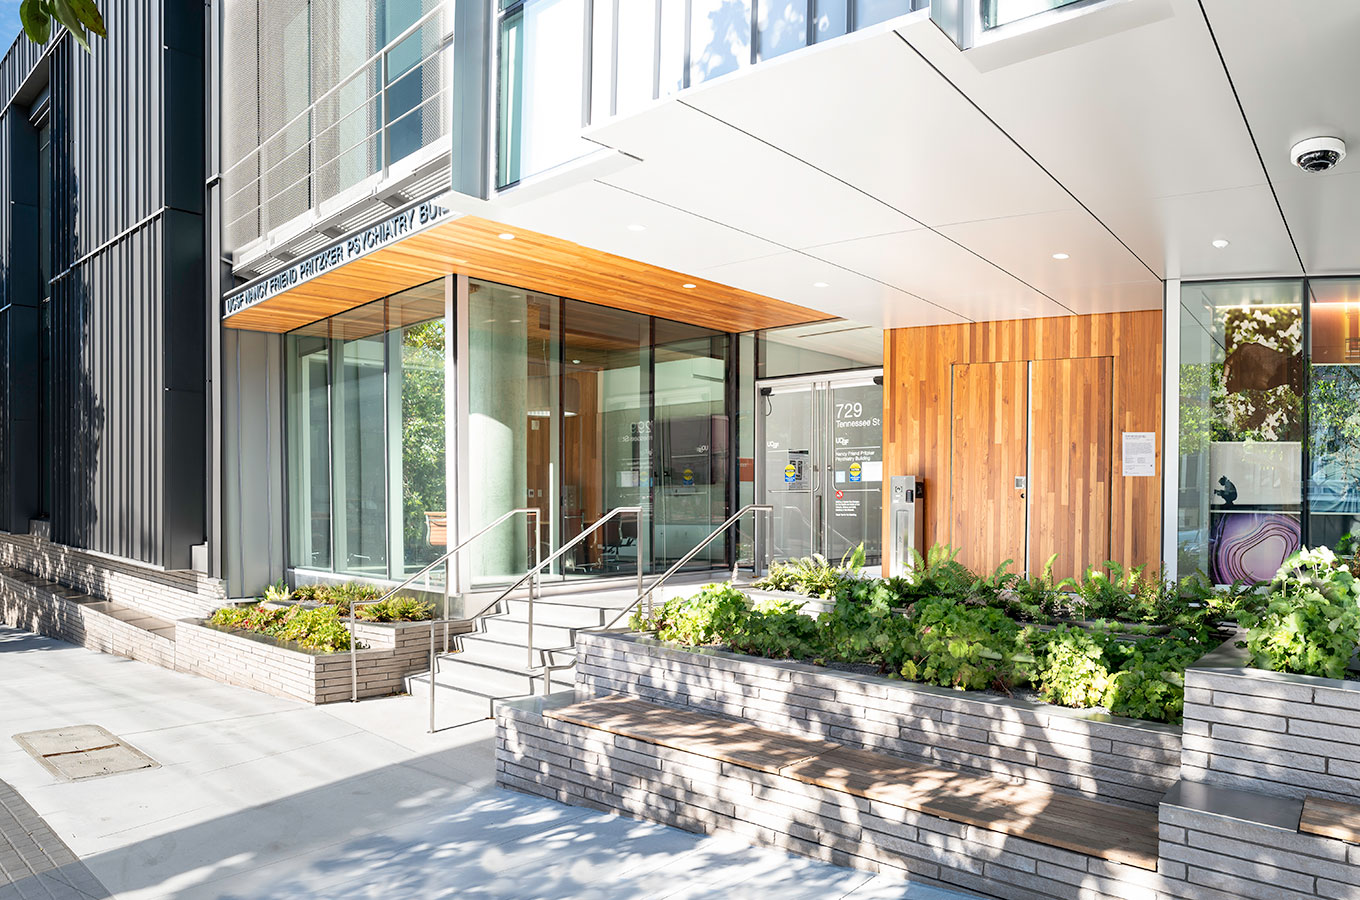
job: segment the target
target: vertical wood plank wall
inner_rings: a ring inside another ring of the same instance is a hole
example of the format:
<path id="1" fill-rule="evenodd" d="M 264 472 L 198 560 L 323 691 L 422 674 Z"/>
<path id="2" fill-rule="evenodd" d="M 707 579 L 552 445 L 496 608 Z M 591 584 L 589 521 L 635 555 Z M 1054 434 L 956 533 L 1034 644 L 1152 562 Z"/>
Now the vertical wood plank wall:
<path id="1" fill-rule="evenodd" d="M 885 474 L 911 474 L 926 479 L 925 544 L 953 542 L 950 502 L 951 368 L 960 363 L 1112 357 L 1113 376 L 1110 446 L 1110 557 L 1129 565 L 1148 564 L 1154 570 L 1161 562 L 1161 520 L 1162 314 L 1160 310 L 896 329 L 885 332 L 884 377 L 884 432 Z M 1158 436 L 1157 477 L 1122 477 L 1122 431 L 1156 432 Z M 1075 433 L 1091 427 L 1091 422 L 1075 421 L 1067 424 Z"/>
<path id="2" fill-rule="evenodd" d="M 995 363 L 965 363 L 952 366 L 953 384 L 954 458 L 947 489 L 952 500 L 951 541 L 959 550 L 959 561 L 975 571 L 990 572 L 1005 559 L 1013 560 L 1015 571 L 1022 569 L 1025 546 L 1025 504 L 1021 492 L 1015 488 L 1014 477 L 1026 472 L 1028 364 L 1024 360 Z"/>
<path id="3" fill-rule="evenodd" d="M 1110 558 L 1110 512 L 1112 420 L 1112 360 L 1109 356 L 1033 361 L 1031 400 L 1033 433 L 1029 479 L 1029 573 L 1041 573 L 1050 555 L 1056 553 L 1052 575 L 1057 580 L 1082 574 L 1088 566 L 1099 566 Z M 1085 423 L 1085 428 L 1072 428 L 1073 423 Z"/>

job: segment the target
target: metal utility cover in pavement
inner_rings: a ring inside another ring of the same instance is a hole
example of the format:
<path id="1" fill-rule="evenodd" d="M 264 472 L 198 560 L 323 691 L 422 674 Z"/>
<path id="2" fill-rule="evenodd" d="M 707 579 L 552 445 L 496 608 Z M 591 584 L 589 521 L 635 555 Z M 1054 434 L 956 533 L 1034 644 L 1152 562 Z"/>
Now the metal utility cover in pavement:
<path id="1" fill-rule="evenodd" d="M 14 735 L 14 740 L 50 772 L 62 780 L 75 781 L 123 773 L 141 769 L 159 767 L 157 762 L 100 726 L 94 725 L 82 725 L 25 733 Z"/>

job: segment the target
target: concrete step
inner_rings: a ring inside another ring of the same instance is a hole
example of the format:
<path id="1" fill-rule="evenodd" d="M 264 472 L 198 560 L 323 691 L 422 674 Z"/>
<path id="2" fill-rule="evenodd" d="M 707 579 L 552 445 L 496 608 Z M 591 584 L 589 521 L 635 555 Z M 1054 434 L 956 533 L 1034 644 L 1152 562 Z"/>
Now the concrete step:
<path id="1" fill-rule="evenodd" d="M 95 612 L 109 616 L 131 626 L 171 640 L 175 638 L 175 626 L 173 622 L 167 621 L 121 603 L 89 595 L 78 590 L 56 582 L 50 582 L 22 570 L 5 567 L 0 568 L 7 577 L 35 587 L 42 591 Z"/>
<path id="2" fill-rule="evenodd" d="M 536 622 L 572 627 L 585 627 L 602 624 L 612 618 L 633 601 L 634 595 L 630 593 L 626 596 L 594 596 L 574 598 L 540 598 L 534 601 L 534 614 Z M 528 599 L 516 597 L 505 601 L 501 608 L 507 618 L 518 621 L 527 621 Z"/>
<path id="3" fill-rule="evenodd" d="M 523 621 L 517 621 L 506 616 L 494 616 L 481 619 L 481 633 L 487 637 L 503 643 L 514 643 L 523 646 L 527 645 L 529 636 L 528 625 Z M 535 620 L 533 632 L 533 642 L 536 647 L 546 647 L 565 646 L 573 643 L 576 629 L 557 625 L 546 624 L 538 618 L 539 609 L 535 608 Z"/>
<path id="4" fill-rule="evenodd" d="M 463 659 L 458 655 L 440 658 L 435 684 L 440 693 L 454 693 L 493 702 L 542 692 L 541 678 L 532 675 L 521 667 L 506 667 Z M 423 694 L 428 688 L 429 678 L 428 673 L 408 677 L 408 691 L 413 694 Z M 571 673 L 557 673 L 553 674 L 551 691 L 574 689 L 574 679 Z M 492 710 L 488 704 L 488 716 Z"/>

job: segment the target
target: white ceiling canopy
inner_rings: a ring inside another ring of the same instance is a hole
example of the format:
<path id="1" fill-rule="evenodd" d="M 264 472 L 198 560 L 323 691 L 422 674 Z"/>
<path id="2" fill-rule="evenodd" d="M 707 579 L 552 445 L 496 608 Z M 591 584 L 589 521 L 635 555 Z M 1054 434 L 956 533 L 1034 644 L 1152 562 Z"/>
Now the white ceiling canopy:
<path id="1" fill-rule="evenodd" d="M 1300 275 L 1300 254 L 1310 273 L 1360 272 L 1360 132 L 1345 134 L 1347 124 L 1360 122 L 1360 56 L 1352 51 L 1360 32 L 1360 2 L 1313 0 L 1307 5 L 1244 0 L 1159 0 L 1159 15 L 1132 20 L 1115 15 L 1127 0 L 1110 0 L 1087 14 L 1110 22 L 1064 44 L 1063 33 L 998 53 L 992 45 L 985 60 L 958 49 L 922 12 L 746 68 L 586 130 L 588 138 L 634 162 L 591 173 L 587 182 L 504 207 L 504 220 L 617 253 L 881 327 L 1161 308 L 1163 278 L 1206 279 Z M 1289 164 L 1288 149 L 1293 140 L 1322 133 L 1352 138 L 1355 152 L 1334 173 L 1310 177 Z"/>

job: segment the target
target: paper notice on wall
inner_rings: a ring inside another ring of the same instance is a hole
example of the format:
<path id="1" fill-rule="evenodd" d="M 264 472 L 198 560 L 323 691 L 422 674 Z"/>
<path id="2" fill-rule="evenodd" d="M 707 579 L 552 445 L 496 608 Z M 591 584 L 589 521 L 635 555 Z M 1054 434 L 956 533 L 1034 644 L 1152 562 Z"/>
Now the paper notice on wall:
<path id="1" fill-rule="evenodd" d="M 1123 432 L 1123 475 L 1127 477 L 1148 477 L 1156 475 L 1156 432 Z"/>

